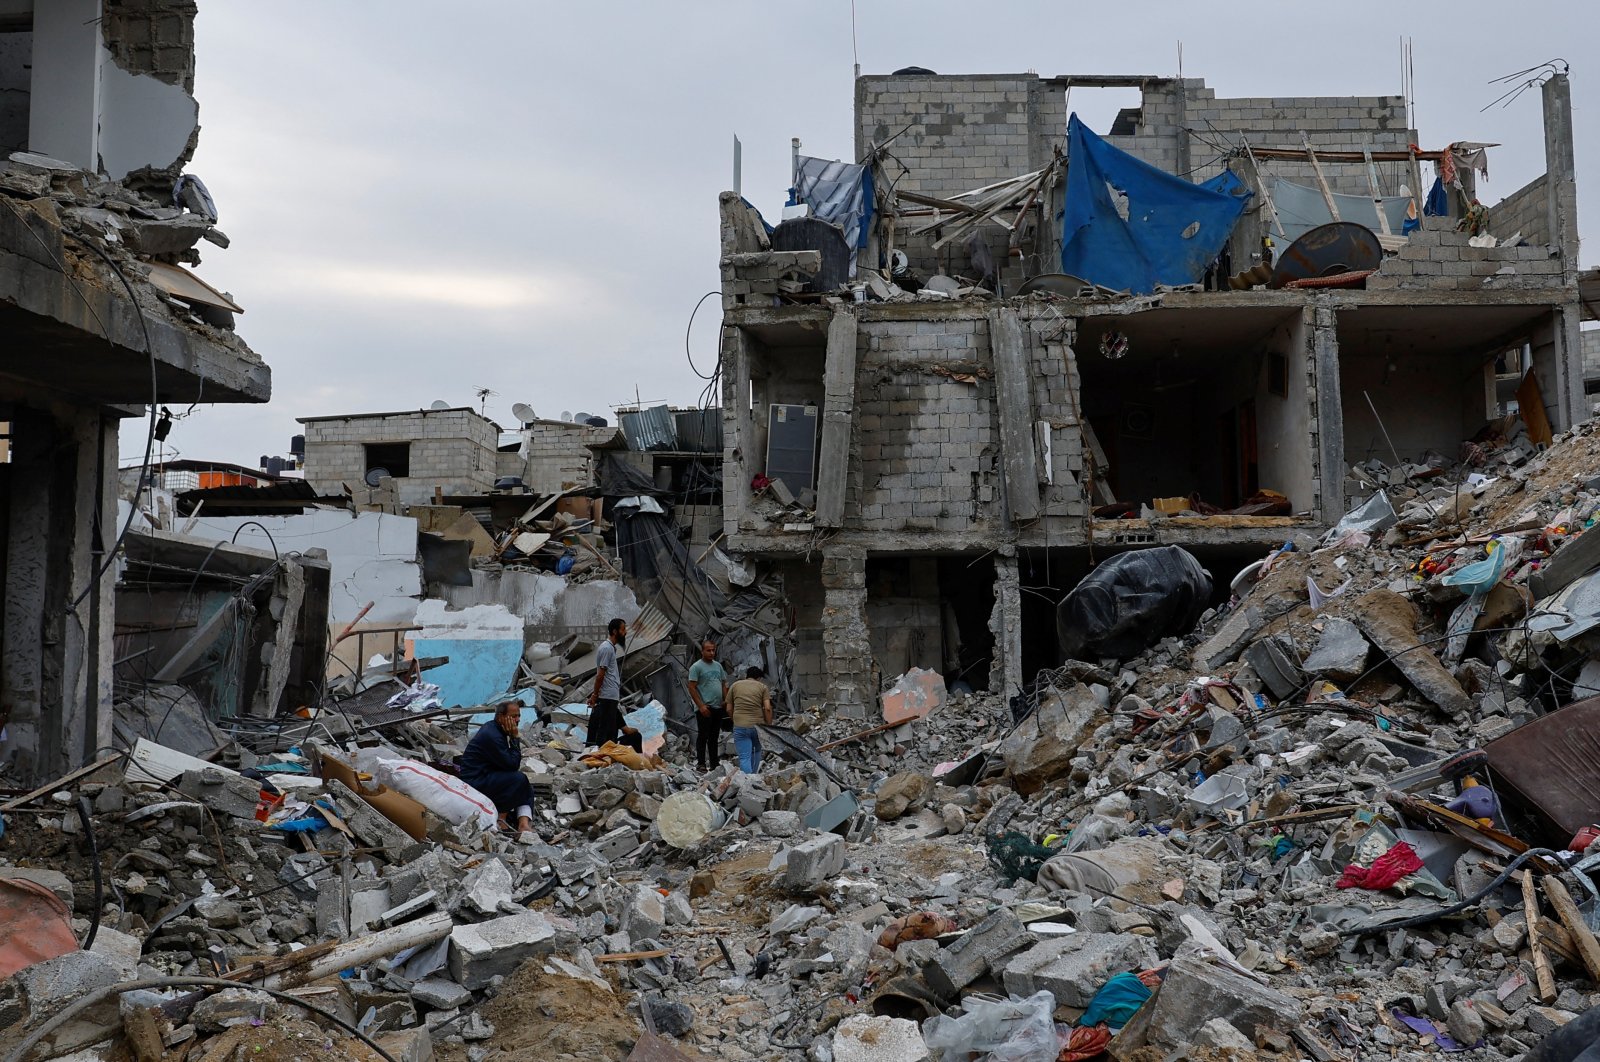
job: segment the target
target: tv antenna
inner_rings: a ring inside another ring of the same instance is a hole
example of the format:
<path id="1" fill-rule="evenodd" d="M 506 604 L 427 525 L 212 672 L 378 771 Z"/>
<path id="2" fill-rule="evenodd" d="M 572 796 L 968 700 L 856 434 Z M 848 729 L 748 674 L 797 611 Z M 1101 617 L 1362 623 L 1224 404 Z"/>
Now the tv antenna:
<path id="1" fill-rule="evenodd" d="M 486 402 L 488 397 L 497 396 L 498 392 L 490 388 L 480 386 L 475 389 L 475 393 L 480 401 L 480 415 L 486 415 Z"/>

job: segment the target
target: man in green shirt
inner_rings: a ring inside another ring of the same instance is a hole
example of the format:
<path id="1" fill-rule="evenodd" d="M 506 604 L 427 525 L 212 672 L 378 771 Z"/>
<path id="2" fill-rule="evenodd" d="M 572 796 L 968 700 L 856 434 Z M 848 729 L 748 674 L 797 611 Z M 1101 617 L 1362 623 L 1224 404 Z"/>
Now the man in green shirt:
<path id="1" fill-rule="evenodd" d="M 724 685 L 728 678 L 727 670 L 716 658 L 716 644 L 708 639 L 702 643 L 700 656 L 688 670 L 688 689 L 698 715 L 697 755 L 698 769 L 702 772 L 708 771 L 720 761 L 721 733 L 728 720 L 724 707 Z"/>

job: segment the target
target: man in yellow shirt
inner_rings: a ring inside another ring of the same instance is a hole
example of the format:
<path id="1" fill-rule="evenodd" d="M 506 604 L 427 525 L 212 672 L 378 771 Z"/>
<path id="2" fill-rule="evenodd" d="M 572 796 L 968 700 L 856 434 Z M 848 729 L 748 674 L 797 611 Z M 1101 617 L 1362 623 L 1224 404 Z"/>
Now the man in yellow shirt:
<path id="1" fill-rule="evenodd" d="M 733 725 L 733 736 L 739 759 L 740 770 L 748 774 L 758 774 L 762 753 L 758 726 L 773 723 L 773 712 L 769 689 L 764 682 L 764 671 L 759 667 L 751 666 L 746 673 L 746 677 L 731 684 L 726 690 L 726 700 Z"/>

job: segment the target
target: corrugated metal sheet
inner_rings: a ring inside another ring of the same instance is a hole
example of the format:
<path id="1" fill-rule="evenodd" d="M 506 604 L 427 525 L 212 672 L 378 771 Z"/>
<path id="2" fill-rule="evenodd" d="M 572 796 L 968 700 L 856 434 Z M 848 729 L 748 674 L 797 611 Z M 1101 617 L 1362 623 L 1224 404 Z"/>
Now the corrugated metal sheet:
<path id="1" fill-rule="evenodd" d="M 646 603 L 637 618 L 629 624 L 628 634 L 621 666 L 627 675 L 629 657 L 669 636 L 673 629 L 673 622 L 654 603 Z M 575 680 L 594 673 L 597 666 L 597 651 L 593 651 L 569 662 L 565 670 Z"/>
<path id="2" fill-rule="evenodd" d="M 620 424 L 629 448 L 636 451 L 654 451 L 673 450 L 677 448 L 676 423 L 667 405 L 661 405 L 619 415 Z"/>
<path id="3" fill-rule="evenodd" d="M 723 449 L 723 429 L 722 414 L 719 406 L 707 409 L 687 410 L 675 413 L 676 428 L 679 448 L 684 451 L 703 453 L 721 453 Z"/>

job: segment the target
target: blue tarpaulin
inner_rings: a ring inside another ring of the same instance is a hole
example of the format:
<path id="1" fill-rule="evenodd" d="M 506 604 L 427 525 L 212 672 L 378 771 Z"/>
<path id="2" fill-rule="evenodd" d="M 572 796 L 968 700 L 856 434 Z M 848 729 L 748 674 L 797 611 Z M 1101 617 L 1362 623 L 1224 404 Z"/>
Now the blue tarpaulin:
<path id="1" fill-rule="evenodd" d="M 839 226 L 843 230 L 848 247 L 857 248 L 866 247 L 872 215 L 874 192 L 870 167 L 801 155 L 793 199 L 811 206 L 812 216 Z"/>
<path id="2" fill-rule="evenodd" d="M 1160 284 L 1179 285 L 1199 282 L 1206 268 L 1224 246 L 1244 208 L 1246 197 L 1224 189 L 1242 185 L 1219 178 L 1200 186 L 1167 173 L 1112 146 L 1084 126 L 1074 113 L 1069 120 L 1069 165 L 1062 224 L 1061 271 L 1111 289 L 1149 294 Z"/>

